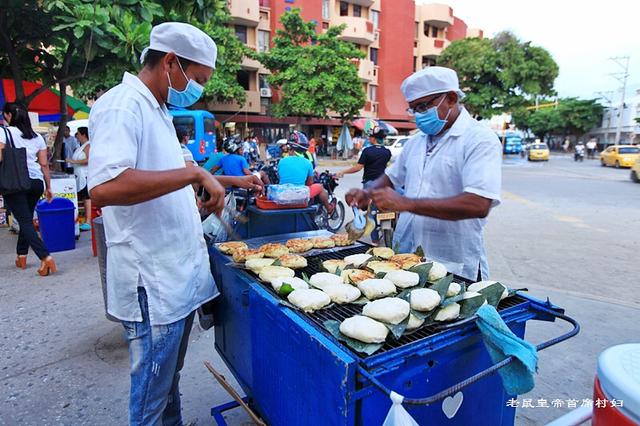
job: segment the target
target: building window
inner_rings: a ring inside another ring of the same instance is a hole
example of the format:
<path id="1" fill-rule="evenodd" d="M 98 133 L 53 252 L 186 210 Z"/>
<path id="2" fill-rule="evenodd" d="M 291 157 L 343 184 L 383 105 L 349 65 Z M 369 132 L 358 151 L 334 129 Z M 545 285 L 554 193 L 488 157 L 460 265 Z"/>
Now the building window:
<path id="1" fill-rule="evenodd" d="M 330 19 L 330 11 L 329 0 L 322 0 L 322 15 L 323 19 L 328 20 Z"/>
<path id="2" fill-rule="evenodd" d="M 261 52 L 267 52 L 269 51 L 270 41 L 270 33 L 267 31 L 259 30 L 258 33 L 258 51 Z"/>
<path id="3" fill-rule="evenodd" d="M 416 72 L 417 70 L 417 58 L 415 55 L 413 58 L 413 72 Z"/>
<path id="4" fill-rule="evenodd" d="M 415 22 L 415 38 L 418 39 L 419 37 L 419 23 L 417 22 Z"/>
<path id="5" fill-rule="evenodd" d="M 259 85 L 260 89 L 270 89 L 267 78 L 269 76 L 266 74 L 259 74 Z"/>
<path id="6" fill-rule="evenodd" d="M 377 86 L 374 85 L 370 85 L 369 88 L 369 100 L 372 102 L 377 102 Z"/>
<path id="7" fill-rule="evenodd" d="M 422 68 L 424 68 L 437 65 L 436 64 L 436 60 L 433 58 L 425 56 L 423 56 L 422 59 Z"/>
<path id="8" fill-rule="evenodd" d="M 353 7 L 353 16 L 356 17 L 361 17 L 362 15 L 362 7 L 359 5 L 354 4 L 352 7 Z"/>
<path id="9" fill-rule="evenodd" d="M 373 24 L 374 30 L 380 29 L 379 28 L 379 18 L 380 12 L 375 10 L 372 10 L 371 13 L 371 20 Z"/>
<path id="10" fill-rule="evenodd" d="M 269 21 L 269 16 L 268 12 L 261 11 L 260 14 L 260 20 L 265 21 Z"/>
<path id="11" fill-rule="evenodd" d="M 340 16 L 348 16 L 349 5 L 347 2 L 341 1 L 340 4 Z"/>
<path id="12" fill-rule="evenodd" d="M 327 22 L 323 22 L 322 25 L 322 29 L 326 30 L 327 29 L 329 28 L 329 23 Z"/>
<path id="13" fill-rule="evenodd" d="M 235 27 L 235 34 L 236 36 L 242 43 L 247 44 L 247 26 L 237 25 Z"/>
<path id="14" fill-rule="evenodd" d="M 438 28 L 434 26 L 431 26 L 425 23 L 424 24 L 424 35 L 427 37 L 437 38 L 438 36 Z"/>
<path id="15" fill-rule="evenodd" d="M 374 65 L 378 65 L 378 49 L 376 48 L 370 48 L 370 59 L 373 63 Z"/>
<path id="16" fill-rule="evenodd" d="M 244 70 L 241 70 L 237 72 L 237 81 L 239 85 L 243 87 L 244 90 L 248 91 L 250 87 L 250 76 L 249 72 Z"/>

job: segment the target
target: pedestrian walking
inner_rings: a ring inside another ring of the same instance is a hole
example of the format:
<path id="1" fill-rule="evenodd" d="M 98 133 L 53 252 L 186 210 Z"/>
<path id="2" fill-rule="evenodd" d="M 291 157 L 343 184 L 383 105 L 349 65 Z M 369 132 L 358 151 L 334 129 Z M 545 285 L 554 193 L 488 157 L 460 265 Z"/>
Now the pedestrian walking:
<path id="1" fill-rule="evenodd" d="M 41 262 L 37 272 L 42 276 L 46 276 L 57 271 L 57 266 L 44 243 L 37 234 L 33 222 L 33 218 L 36 205 L 44 193 L 45 197 L 49 202 L 53 197 L 51 190 L 49 168 L 47 158 L 47 147 L 43 138 L 33 130 L 26 107 L 14 103 L 6 103 L 2 110 L 4 120 L 10 125 L 0 131 L 0 162 L 2 158 L 2 151 L 7 143 L 11 143 L 17 148 L 25 148 L 27 167 L 30 183 L 29 190 L 4 195 L 5 204 L 19 223 L 19 232 L 16 249 L 17 255 L 15 262 L 16 267 L 26 270 L 28 251 L 30 246 Z"/>
<path id="2" fill-rule="evenodd" d="M 595 154 L 597 146 L 596 140 L 592 137 L 587 143 L 586 145 L 588 157 L 586 158 L 591 159 L 595 159 Z"/>
<path id="3" fill-rule="evenodd" d="M 63 137 L 63 147 L 62 151 L 66 159 L 71 159 L 74 153 L 80 145 L 75 136 L 71 134 L 70 127 L 66 125 Z M 69 174 L 74 174 L 73 164 L 69 162 L 65 162 L 65 172 Z"/>

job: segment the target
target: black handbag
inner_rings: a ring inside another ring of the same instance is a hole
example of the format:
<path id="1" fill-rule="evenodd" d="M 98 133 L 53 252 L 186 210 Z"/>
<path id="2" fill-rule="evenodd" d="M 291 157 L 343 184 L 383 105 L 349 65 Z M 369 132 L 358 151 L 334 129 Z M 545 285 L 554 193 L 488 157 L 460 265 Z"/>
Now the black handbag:
<path id="1" fill-rule="evenodd" d="M 0 194 L 4 195 L 19 192 L 28 191 L 31 185 L 27 165 L 26 148 L 16 148 L 10 131 L 4 127 L 1 127 L 5 134 L 5 145 L 2 151 L 2 160 L 0 163 Z"/>

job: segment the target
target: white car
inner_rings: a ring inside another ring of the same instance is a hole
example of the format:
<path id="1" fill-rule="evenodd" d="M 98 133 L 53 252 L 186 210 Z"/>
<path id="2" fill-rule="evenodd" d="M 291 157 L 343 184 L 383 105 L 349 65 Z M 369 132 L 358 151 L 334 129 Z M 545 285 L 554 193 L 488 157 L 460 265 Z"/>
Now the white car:
<path id="1" fill-rule="evenodd" d="M 385 139 L 385 145 L 391 152 L 391 161 L 393 162 L 400 154 L 405 144 L 409 139 L 409 136 L 390 136 Z"/>

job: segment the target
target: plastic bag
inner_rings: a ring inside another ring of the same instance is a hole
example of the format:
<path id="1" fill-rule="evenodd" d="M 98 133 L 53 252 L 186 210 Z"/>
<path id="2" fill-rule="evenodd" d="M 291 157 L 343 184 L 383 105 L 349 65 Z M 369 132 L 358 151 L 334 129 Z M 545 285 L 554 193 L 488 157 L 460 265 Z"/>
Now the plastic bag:
<path id="1" fill-rule="evenodd" d="M 390 395 L 390 398 L 392 402 L 392 405 L 384 421 L 382 426 L 419 426 L 418 424 L 404 408 L 402 404 L 404 397 L 392 391 Z"/>
<path id="2" fill-rule="evenodd" d="M 267 199 L 278 204 L 288 205 L 299 204 L 308 204 L 310 197 L 309 187 L 305 185 L 282 184 L 280 185 L 269 185 L 267 189 Z"/>
<path id="3" fill-rule="evenodd" d="M 227 241 L 229 237 L 228 234 L 218 218 L 215 214 L 210 214 L 202 223 L 203 231 L 206 236 L 210 238 L 211 241 L 216 242 L 222 242 Z M 222 213 L 222 219 L 227 223 L 231 223 L 232 219 L 231 212 L 236 210 L 236 200 L 232 192 L 225 197 L 225 208 Z"/>

